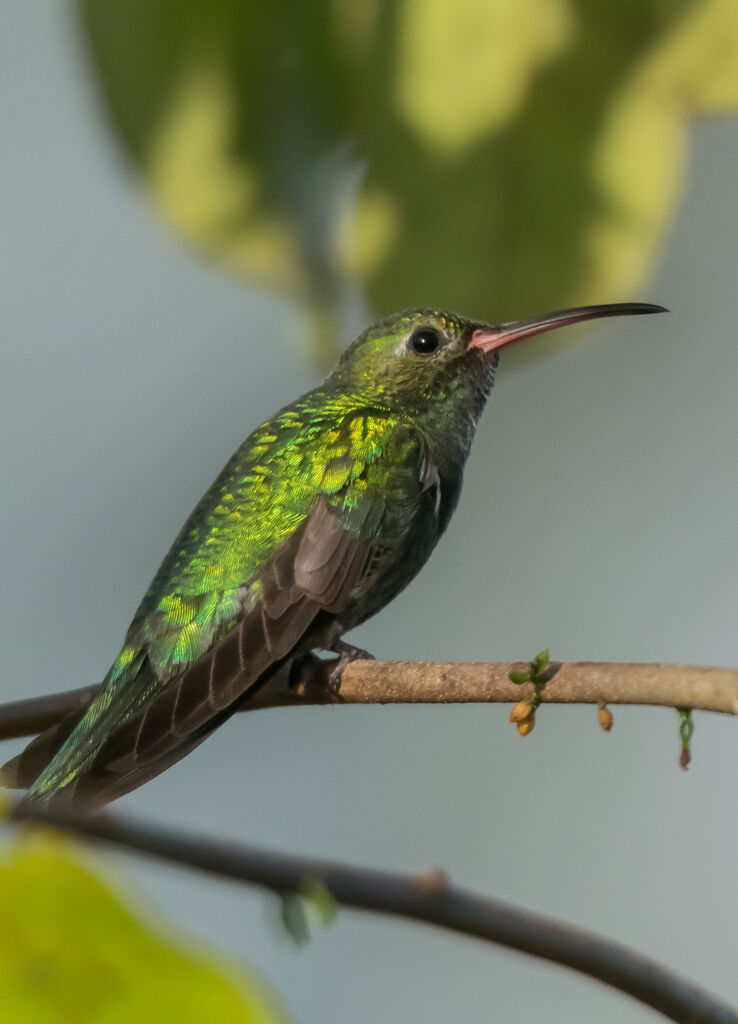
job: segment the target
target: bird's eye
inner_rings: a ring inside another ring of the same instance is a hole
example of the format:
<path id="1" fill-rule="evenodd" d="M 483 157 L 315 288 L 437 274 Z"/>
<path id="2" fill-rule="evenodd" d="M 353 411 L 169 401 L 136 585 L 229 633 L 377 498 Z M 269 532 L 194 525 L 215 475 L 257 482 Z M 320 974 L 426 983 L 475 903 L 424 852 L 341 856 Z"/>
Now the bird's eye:
<path id="1" fill-rule="evenodd" d="M 409 340 L 409 347 L 415 353 L 421 355 L 430 355 L 437 351 L 441 343 L 439 332 L 432 328 L 425 327 L 417 330 L 412 334 Z"/>

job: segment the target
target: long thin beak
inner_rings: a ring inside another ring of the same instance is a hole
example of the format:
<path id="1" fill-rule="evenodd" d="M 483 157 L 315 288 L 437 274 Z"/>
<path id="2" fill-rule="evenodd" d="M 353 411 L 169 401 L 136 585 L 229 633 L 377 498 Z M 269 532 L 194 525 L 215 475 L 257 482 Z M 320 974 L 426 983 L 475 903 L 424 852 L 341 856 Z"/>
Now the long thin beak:
<path id="1" fill-rule="evenodd" d="M 664 306 L 642 303 L 618 303 L 577 307 L 542 315 L 531 319 L 514 321 L 495 326 L 480 327 L 473 332 L 468 348 L 477 348 L 486 353 L 500 349 L 520 340 L 540 333 L 592 319 L 616 316 L 648 314 L 668 311 Z"/>

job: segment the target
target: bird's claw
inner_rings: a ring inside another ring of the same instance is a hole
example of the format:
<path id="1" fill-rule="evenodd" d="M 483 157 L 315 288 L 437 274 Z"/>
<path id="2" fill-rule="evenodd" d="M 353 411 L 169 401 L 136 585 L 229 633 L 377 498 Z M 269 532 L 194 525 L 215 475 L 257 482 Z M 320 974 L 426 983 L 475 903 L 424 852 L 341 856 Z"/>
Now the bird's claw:
<path id="1" fill-rule="evenodd" d="M 328 676 L 327 688 L 334 697 L 339 695 L 343 672 L 349 663 L 356 660 L 375 660 L 373 655 L 366 650 L 343 641 L 338 640 L 331 648 L 332 652 L 339 655 L 338 660 Z"/>
<path id="2" fill-rule="evenodd" d="M 314 670 L 316 665 L 320 663 L 321 659 L 311 651 L 308 651 L 291 660 L 287 668 L 287 685 L 290 690 L 299 691 L 305 682 L 309 680 Z"/>

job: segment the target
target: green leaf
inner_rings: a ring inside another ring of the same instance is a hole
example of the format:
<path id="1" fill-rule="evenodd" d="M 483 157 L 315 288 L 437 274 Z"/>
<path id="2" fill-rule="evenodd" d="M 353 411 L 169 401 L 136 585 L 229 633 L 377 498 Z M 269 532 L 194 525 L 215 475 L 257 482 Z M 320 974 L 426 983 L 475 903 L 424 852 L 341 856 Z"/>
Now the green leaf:
<path id="1" fill-rule="evenodd" d="M 513 670 L 508 673 L 509 680 L 518 685 L 522 685 L 531 681 L 531 675 L 529 671 L 521 671 Z"/>
<path id="2" fill-rule="evenodd" d="M 315 913 L 321 924 L 326 927 L 332 923 L 337 915 L 338 907 L 332 895 L 325 885 L 319 879 L 311 879 L 301 890 L 301 894 Z"/>
<path id="3" fill-rule="evenodd" d="M 738 110 L 738 4 L 733 0 L 412 0 L 318 0 L 309 4 L 265 4 L 250 0 L 78 0 L 103 91 L 118 134 L 168 222 L 226 268 L 297 297 L 309 310 L 328 357 L 339 309 L 360 288 L 381 313 L 416 305 L 448 307 L 496 322 L 576 303 L 638 297 L 665 226 L 673 215 L 686 177 L 688 120 L 695 114 L 724 114 Z M 512 358 L 531 358 L 535 343 L 522 347 Z M 552 343 L 565 344 L 572 332 L 561 332 Z"/>
<path id="4" fill-rule="evenodd" d="M 3 1020 L 17 1024 L 119 1024 L 175 1020 L 181 1024 L 286 1024 L 287 1017 L 263 982 L 236 970 L 233 964 L 173 939 L 170 928 L 154 928 L 148 907 L 144 922 L 131 912 L 109 886 L 84 865 L 87 859 L 77 846 L 39 832 L 4 849 L 0 855 L 0 988 Z"/>
<path id="5" fill-rule="evenodd" d="M 535 656 L 531 662 L 531 672 L 534 677 L 538 676 L 548 665 L 550 658 L 550 653 L 549 649 L 544 649 Z"/>
<path id="6" fill-rule="evenodd" d="M 310 934 L 305 905 L 301 896 L 295 893 L 285 893 L 281 898 L 281 919 L 287 933 L 299 948 L 309 942 Z"/>

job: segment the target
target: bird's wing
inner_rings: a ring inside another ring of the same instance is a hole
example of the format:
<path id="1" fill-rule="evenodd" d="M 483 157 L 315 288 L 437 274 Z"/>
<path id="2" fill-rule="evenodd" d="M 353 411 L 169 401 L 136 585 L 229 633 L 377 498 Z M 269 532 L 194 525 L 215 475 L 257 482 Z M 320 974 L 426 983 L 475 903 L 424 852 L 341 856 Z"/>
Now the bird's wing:
<path id="1" fill-rule="evenodd" d="M 246 522 L 233 543 L 240 546 L 264 526 L 260 520 L 273 515 L 276 502 L 281 524 L 286 515 L 289 527 L 255 573 L 243 564 L 243 551 L 221 549 L 229 566 L 224 573 L 220 563 L 204 564 L 203 544 L 189 560 L 167 559 L 177 570 L 167 582 L 153 598 L 150 591 L 101 692 L 29 791 L 29 798 L 45 799 L 63 790 L 80 796 L 109 799 L 146 781 L 184 755 L 228 715 L 244 694 L 267 670 L 289 655 L 305 639 L 320 611 L 341 615 L 369 563 L 389 498 L 406 501 L 409 519 L 423 489 L 421 446 L 411 429 L 388 417 L 361 412 L 326 428 L 326 439 L 318 438 L 307 457 L 293 454 L 287 491 L 302 498 L 306 511 L 286 493 L 276 493 L 272 475 L 281 477 L 285 469 L 278 459 L 263 460 L 237 507 Z M 197 560 L 200 580 L 217 577 L 218 588 L 196 590 L 193 563 Z M 199 527 L 218 536 L 218 518 L 201 513 Z"/>

